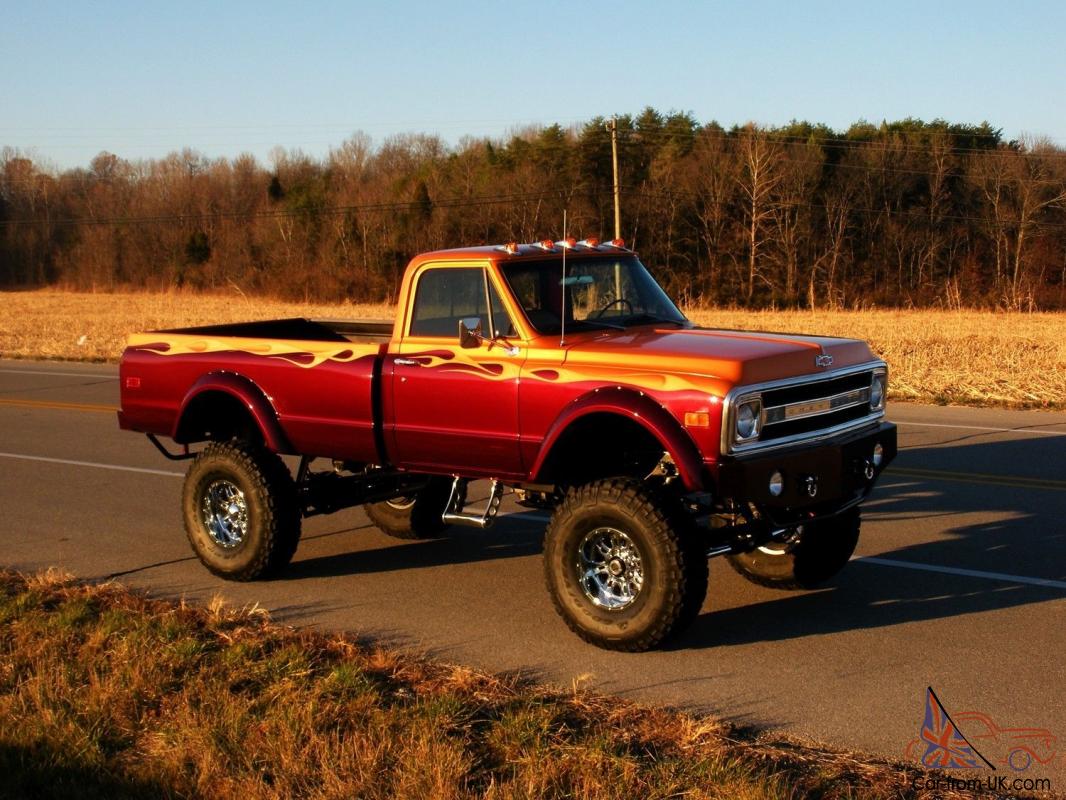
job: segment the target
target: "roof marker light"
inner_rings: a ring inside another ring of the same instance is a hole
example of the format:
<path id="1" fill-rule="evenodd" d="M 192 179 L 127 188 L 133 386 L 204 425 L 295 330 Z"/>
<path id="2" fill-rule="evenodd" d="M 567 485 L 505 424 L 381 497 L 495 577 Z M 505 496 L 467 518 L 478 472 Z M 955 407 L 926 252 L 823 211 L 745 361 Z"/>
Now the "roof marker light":
<path id="1" fill-rule="evenodd" d="M 503 245 L 497 247 L 496 249 L 508 253 L 506 254 L 515 255 L 518 251 L 518 242 L 510 241 Z"/>
<path id="2" fill-rule="evenodd" d="M 555 244 L 552 240 L 541 240 L 534 245 L 544 250 L 549 251 L 554 250 Z"/>
<path id="3" fill-rule="evenodd" d="M 577 243 L 580 244 L 579 245 L 594 249 L 598 247 L 600 243 L 599 238 L 595 237 L 589 237 Z"/>
<path id="4" fill-rule="evenodd" d="M 609 241 L 610 246 L 620 249 L 625 249 L 625 240 L 618 238 Z"/>
<path id="5" fill-rule="evenodd" d="M 577 241 L 574 237 L 569 237 L 555 243 L 556 245 L 565 249 L 574 249 L 577 245 Z"/>

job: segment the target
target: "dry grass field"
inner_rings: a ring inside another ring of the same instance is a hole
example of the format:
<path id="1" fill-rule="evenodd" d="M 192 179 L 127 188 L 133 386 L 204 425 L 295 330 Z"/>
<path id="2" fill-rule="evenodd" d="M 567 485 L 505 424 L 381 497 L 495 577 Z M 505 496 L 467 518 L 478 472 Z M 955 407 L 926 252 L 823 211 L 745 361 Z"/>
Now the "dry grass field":
<path id="1" fill-rule="evenodd" d="M 904 310 L 751 312 L 732 309 L 688 309 L 687 313 L 696 323 L 713 327 L 826 334 L 866 339 L 891 368 L 891 397 L 922 402 L 1040 408 L 1066 408 L 1066 313 L 1031 314 L 972 311 Z M 183 293 L 159 294 L 84 294 L 49 291 L 0 293 L 0 357 L 117 361 L 127 335 L 136 330 L 291 316 L 392 319 L 393 308 L 382 305 L 308 305 L 234 296 L 206 296 Z"/>
<path id="2" fill-rule="evenodd" d="M 576 689 L 561 690 L 428 661 L 343 637 L 275 626 L 259 611 L 148 600 L 115 584 L 84 585 L 55 574 L 28 576 L 0 571 L 0 798 L 342 798 L 442 800 L 449 798 L 717 798 L 739 800 L 800 798 L 894 800 L 929 795 L 914 786 L 921 771 L 801 743 L 742 734 L 708 718 L 646 707 Z M 972 797 L 972 793 L 948 791 L 936 797 Z"/>

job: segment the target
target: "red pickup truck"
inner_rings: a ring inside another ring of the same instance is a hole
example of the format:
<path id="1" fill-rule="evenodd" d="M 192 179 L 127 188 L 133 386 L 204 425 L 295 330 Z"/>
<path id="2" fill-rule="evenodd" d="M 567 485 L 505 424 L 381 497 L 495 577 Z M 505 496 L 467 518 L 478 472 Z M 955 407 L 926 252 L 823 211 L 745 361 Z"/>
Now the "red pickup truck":
<path id="1" fill-rule="evenodd" d="M 121 361 L 121 428 L 145 433 L 168 457 L 193 459 L 183 486 L 183 513 L 189 541 L 206 568 L 227 579 L 248 580 L 279 573 L 296 553 L 302 517 L 362 504 L 382 531 L 403 538 L 437 537 L 450 525 L 490 526 L 506 492 L 515 492 L 519 503 L 552 510 L 543 545 L 547 585 L 560 615 L 579 636 L 602 647 L 627 650 L 651 649 L 697 615 L 707 592 L 708 558 L 722 555 L 750 581 L 781 588 L 806 588 L 827 580 L 847 563 L 859 537 L 860 505 L 896 452 L 896 429 L 884 419 L 887 368 L 863 342 L 848 339 L 702 329 L 689 322 L 623 242 L 569 241 L 446 250 L 418 255 L 406 269 L 395 322 L 286 319 L 133 334 Z M 474 479 L 488 479 L 487 502 L 477 510 L 467 504 L 468 485 Z M 157 439 L 167 436 L 183 448 L 175 454 Z M 280 455 L 300 456 L 295 475 Z"/>

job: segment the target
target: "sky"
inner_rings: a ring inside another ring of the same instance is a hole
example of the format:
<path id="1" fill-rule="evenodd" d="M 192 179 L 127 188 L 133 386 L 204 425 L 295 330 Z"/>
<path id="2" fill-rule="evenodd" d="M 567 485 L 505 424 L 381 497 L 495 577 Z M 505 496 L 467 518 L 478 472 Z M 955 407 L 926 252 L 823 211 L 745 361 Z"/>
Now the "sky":
<path id="1" fill-rule="evenodd" d="M 699 122 L 781 124 L 799 118 L 843 129 L 859 119 L 941 118 L 970 124 L 988 120 L 1010 137 L 1045 136 L 1066 147 L 1066 2 L 901 0 L 889 2 L 679 2 L 469 2 L 236 2 L 65 2 L 0 0 L 0 146 L 14 147 L 55 168 L 84 166 L 103 149 L 128 159 L 155 158 L 188 146 L 214 158 L 249 152 L 267 164 L 273 147 L 296 148 L 318 157 L 359 130 L 378 143 L 397 132 L 432 133 L 453 144 L 465 136 L 501 137 L 528 124 L 579 123 L 597 115 L 639 113 L 645 106 L 692 113 Z"/>

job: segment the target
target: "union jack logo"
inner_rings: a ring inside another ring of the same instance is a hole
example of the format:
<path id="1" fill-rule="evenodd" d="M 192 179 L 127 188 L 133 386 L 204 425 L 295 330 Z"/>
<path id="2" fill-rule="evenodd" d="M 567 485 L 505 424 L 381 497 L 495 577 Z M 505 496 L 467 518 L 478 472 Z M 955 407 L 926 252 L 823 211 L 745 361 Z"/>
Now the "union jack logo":
<path id="1" fill-rule="evenodd" d="M 939 700 L 932 688 L 928 687 L 927 692 L 925 717 L 920 736 L 920 741 L 925 747 L 925 751 L 921 758 L 922 765 L 930 768 L 953 769 L 981 768 L 978 759 L 993 770 L 996 769 L 970 743 L 956 726 Z"/>

